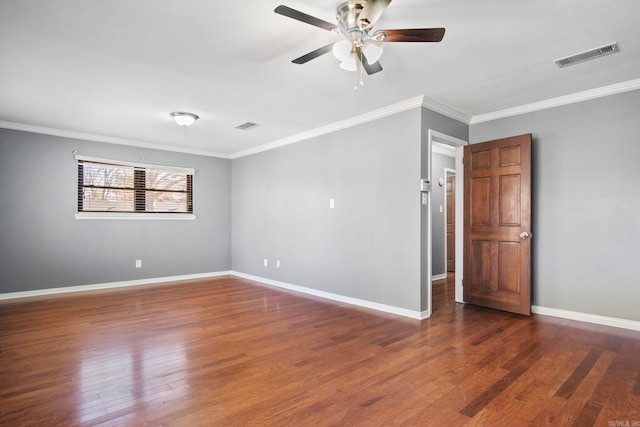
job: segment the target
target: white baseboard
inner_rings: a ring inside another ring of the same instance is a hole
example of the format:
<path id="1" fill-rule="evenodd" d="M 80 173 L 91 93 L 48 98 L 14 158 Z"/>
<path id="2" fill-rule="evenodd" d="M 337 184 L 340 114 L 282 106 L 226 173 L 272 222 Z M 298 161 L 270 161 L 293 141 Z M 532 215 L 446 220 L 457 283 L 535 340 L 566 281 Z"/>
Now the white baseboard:
<path id="1" fill-rule="evenodd" d="M 532 308 L 533 313 L 538 314 L 561 318 L 579 321 L 608 326 L 638 331 L 640 331 L 640 322 L 631 320 L 610 317 L 585 313 L 570 311 L 559 309 L 537 306 L 533 305 Z"/>
<path id="2" fill-rule="evenodd" d="M 15 292 L 0 294 L 0 300 L 5 300 L 30 297 L 97 290 L 101 290 L 171 282 L 232 275 L 269 285 L 287 289 L 328 299 L 376 310 L 402 316 L 421 320 L 430 317 L 431 313 L 427 311 L 420 312 L 397 307 L 349 297 L 277 281 L 233 271 L 216 272 L 175 276 L 144 279 L 88 285 L 73 286 L 29 291 Z"/>
<path id="3" fill-rule="evenodd" d="M 430 316 L 430 311 L 425 311 L 421 312 L 398 307 L 340 295 L 319 290 L 287 283 L 233 271 L 233 275 L 250 280 L 277 287 L 295 291 L 353 305 L 402 316 L 420 320 L 424 319 Z"/>
<path id="4" fill-rule="evenodd" d="M 28 291 L 6 293 L 0 294 L 0 300 L 5 300 L 21 298 L 87 291 L 119 288 L 197 279 L 217 277 L 231 275 L 273 286 L 299 292 L 353 305 L 415 319 L 421 320 L 431 317 L 430 310 L 417 311 L 345 296 L 287 283 L 233 271 L 214 272 L 163 277 L 106 283 L 65 287 Z M 640 322 L 631 320 L 538 306 L 533 305 L 532 313 L 543 315 L 638 331 L 640 331 Z"/>
<path id="5" fill-rule="evenodd" d="M 447 273 L 443 273 L 445 274 L 433 275 L 432 276 L 432 281 L 440 280 L 448 278 L 447 277 Z"/>
<path id="6" fill-rule="evenodd" d="M 187 280 L 207 278 L 223 276 L 233 274 L 229 271 L 216 272 L 174 276 L 153 278 L 116 282 L 96 284 L 43 289 L 39 290 L 26 291 L 6 293 L 0 294 L 0 300 L 4 300 L 29 297 L 50 295 L 66 293 L 109 289 L 145 285 Z"/>

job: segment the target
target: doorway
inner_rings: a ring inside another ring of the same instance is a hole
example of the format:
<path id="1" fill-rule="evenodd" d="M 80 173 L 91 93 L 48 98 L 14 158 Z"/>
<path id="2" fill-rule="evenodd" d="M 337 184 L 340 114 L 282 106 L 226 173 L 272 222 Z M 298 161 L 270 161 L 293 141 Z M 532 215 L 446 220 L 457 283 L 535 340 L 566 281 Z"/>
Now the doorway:
<path id="1" fill-rule="evenodd" d="M 454 209 L 454 226 L 455 230 L 454 245 L 454 271 L 448 274 L 453 274 L 455 278 L 454 293 L 454 298 L 455 302 L 463 303 L 463 290 L 462 286 L 463 272 L 463 195 L 464 173 L 462 160 L 463 156 L 463 148 L 468 142 L 434 130 L 429 129 L 428 134 L 428 142 L 427 149 L 430 154 L 429 159 L 429 179 L 434 185 L 438 185 L 437 181 L 439 177 L 435 172 L 432 166 L 433 153 L 434 147 L 453 149 L 455 160 L 454 164 L 455 166 L 452 170 L 455 175 L 455 186 L 453 190 L 455 194 Z M 428 251 L 429 255 L 428 266 L 427 294 L 428 298 L 428 308 L 429 316 L 433 311 L 432 303 L 433 299 L 433 267 L 432 263 L 433 245 L 432 239 L 433 235 L 433 216 L 432 209 L 428 209 L 428 226 L 429 232 Z M 447 273 L 445 268 L 444 277 L 446 278 Z M 431 207 L 432 202 L 430 199 L 429 203 Z"/>

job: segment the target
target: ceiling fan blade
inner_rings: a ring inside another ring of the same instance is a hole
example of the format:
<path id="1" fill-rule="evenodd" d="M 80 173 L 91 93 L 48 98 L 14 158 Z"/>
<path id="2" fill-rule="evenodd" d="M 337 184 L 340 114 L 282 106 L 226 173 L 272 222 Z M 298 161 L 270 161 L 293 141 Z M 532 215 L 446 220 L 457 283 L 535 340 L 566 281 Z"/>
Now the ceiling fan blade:
<path id="1" fill-rule="evenodd" d="M 336 25 L 312 16 L 291 8 L 283 5 L 279 5 L 279 6 L 275 8 L 274 12 L 293 19 L 330 31 L 331 31 L 338 27 Z"/>
<path id="2" fill-rule="evenodd" d="M 384 30 L 375 31 L 374 38 L 381 34 L 385 34 L 381 41 L 386 42 L 439 42 L 443 39 L 445 32 L 445 28 L 426 28 L 422 29 L 406 29 Z"/>
<path id="3" fill-rule="evenodd" d="M 361 29 L 368 29 L 372 27 L 375 23 L 381 16 L 389 4 L 390 4 L 391 0 L 367 0 L 358 18 L 358 24 Z"/>
<path id="4" fill-rule="evenodd" d="M 326 45 L 293 60 L 292 62 L 298 64 L 303 64 L 309 61 L 327 53 L 331 51 L 333 47 L 333 43 Z"/>
<path id="5" fill-rule="evenodd" d="M 383 69 L 379 61 L 372 64 L 369 63 L 365 55 L 360 48 L 357 51 L 357 55 L 365 71 L 370 75 L 377 73 L 383 70 Z"/>
<path id="6" fill-rule="evenodd" d="M 383 70 L 383 69 L 379 61 L 378 61 L 373 64 L 369 64 L 365 57 L 364 60 L 360 62 L 362 62 L 363 67 L 369 76 L 370 75 L 371 75 L 379 72 Z"/>

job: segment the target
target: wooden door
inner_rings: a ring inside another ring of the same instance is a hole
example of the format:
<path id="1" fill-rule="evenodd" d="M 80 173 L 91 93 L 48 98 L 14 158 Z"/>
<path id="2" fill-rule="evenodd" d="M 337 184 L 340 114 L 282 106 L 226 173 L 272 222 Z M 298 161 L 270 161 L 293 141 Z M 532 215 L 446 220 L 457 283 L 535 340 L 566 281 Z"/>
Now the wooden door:
<path id="1" fill-rule="evenodd" d="M 447 209 L 446 228 L 446 246 L 447 272 L 455 272 L 455 175 L 448 174 L 446 178 L 446 205 Z"/>
<path id="2" fill-rule="evenodd" d="M 531 200 L 531 135 L 527 134 L 483 143 L 464 146 L 464 273 L 463 290 L 465 302 L 526 315 L 530 315 Z"/>

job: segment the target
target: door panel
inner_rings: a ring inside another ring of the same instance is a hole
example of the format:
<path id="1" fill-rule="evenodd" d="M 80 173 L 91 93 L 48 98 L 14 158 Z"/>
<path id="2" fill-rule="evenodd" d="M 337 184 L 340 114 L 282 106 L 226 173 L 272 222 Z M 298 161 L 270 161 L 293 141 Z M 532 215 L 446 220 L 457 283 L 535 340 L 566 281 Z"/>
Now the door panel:
<path id="1" fill-rule="evenodd" d="M 473 279 L 472 284 L 474 286 L 474 290 L 478 291 L 481 289 L 491 289 L 491 261 L 493 257 L 491 255 L 492 249 L 492 245 L 489 240 L 471 240 L 471 254 L 470 259 L 471 271 Z"/>
<path id="2" fill-rule="evenodd" d="M 502 226 L 520 226 L 520 211 L 519 207 L 520 203 L 520 190 L 521 186 L 520 179 L 520 175 L 499 176 L 499 224 Z"/>
<path id="3" fill-rule="evenodd" d="M 491 164 L 491 150 L 479 150 L 475 152 L 475 156 L 471 159 L 472 171 L 477 171 L 485 169 L 489 169 Z"/>
<path id="4" fill-rule="evenodd" d="M 499 273 L 498 290 L 505 292 L 509 292 L 519 294 L 520 290 L 520 273 L 519 269 L 520 249 L 520 243 L 506 242 L 499 242 L 499 264 L 498 269 Z"/>
<path id="5" fill-rule="evenodd" d="M 478 178 L 471 181 L 471 197 L 470 202 L 473 207 L 471 214 L 471 224 L 475 226 L 490 226 L 490 218 L 491 208 L 490 204 L 491 198 L 490 191 L 491 193 L 491 178 Z"/>
<path id="6" fill-rule="evenodd" d="M 464 241 L 464 300 L 470 303 L 526 315 L 530 315 L 530 304 L 531 202 L 531 134 L 466 146 L 464 157 L 465 218 Z"/>

